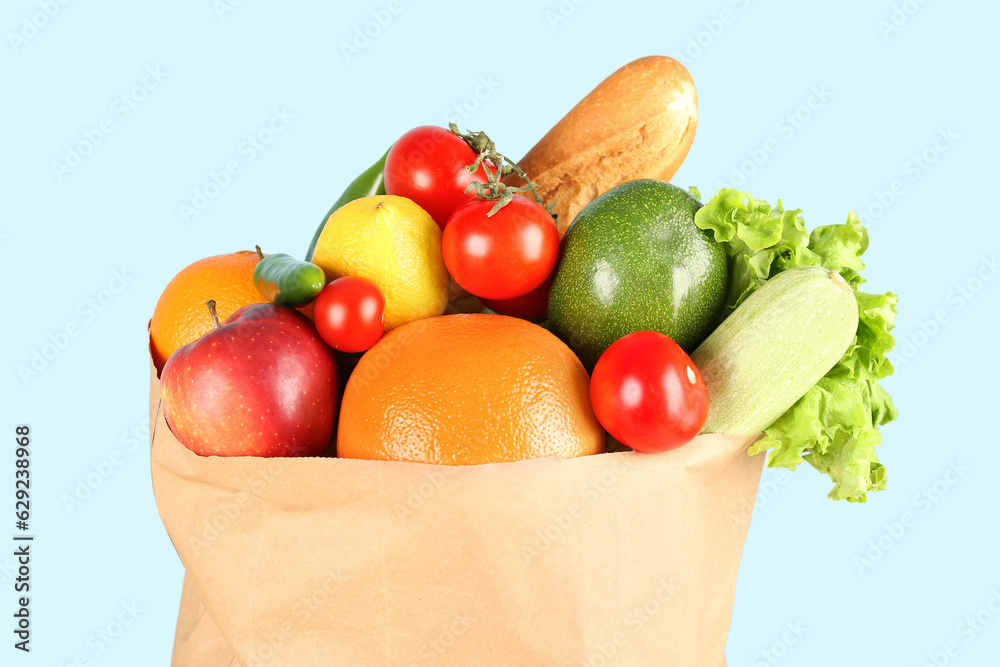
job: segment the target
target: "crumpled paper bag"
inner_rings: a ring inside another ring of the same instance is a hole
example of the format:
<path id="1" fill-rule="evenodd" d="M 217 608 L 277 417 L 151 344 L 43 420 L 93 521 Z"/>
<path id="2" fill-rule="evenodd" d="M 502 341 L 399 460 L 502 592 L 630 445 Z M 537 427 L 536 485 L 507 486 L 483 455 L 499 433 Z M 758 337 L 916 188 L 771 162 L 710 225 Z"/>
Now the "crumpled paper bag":
<path id="1" fill-rule="evenodd" d="M 491 665 L 546 666 L 664 665 L 701 667 L 722 665 L 739 563 L 764 458 L 745 454 L 754 437 L 709 435 L 665 454 L 612 453 L 571 459 L 554 458 L 464 467 L 324 458 L 286 459 L 199 457 L 179 444 L 164 422 L 156 371 L 152 370 L 150 392 L 152 481 L 159 513 L 186 571 L 172 664 L 176 667 Z"/>

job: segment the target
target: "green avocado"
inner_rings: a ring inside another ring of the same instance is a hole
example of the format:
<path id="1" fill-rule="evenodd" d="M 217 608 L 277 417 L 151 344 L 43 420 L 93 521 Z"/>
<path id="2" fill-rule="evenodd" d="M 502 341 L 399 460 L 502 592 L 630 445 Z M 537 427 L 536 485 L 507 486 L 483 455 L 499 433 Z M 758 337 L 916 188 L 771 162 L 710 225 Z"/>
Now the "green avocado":
<path id="1" fill-rule="evenodd" d="M 564 238 L 550 295 L 548 322 L 551 331 L 561 338 L 591 371 L 604 350 L 619 338 L 636 331 L 653 330 L 666 334 L 688 353 L 694 350 L 716 326 L 728 283 L 728 263 L 724 247 L 695 225 L 695 212 L 703 206 L 685 190 L 658 180 L 638 180 L 625 183 L 596 198 L 577 215 Z"/>

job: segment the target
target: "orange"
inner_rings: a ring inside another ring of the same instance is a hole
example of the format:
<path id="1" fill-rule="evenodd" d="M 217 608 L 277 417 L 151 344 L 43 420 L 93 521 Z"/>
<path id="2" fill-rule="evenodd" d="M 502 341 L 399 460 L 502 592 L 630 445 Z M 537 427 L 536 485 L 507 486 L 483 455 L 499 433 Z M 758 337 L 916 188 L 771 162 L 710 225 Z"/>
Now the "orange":
<path id="1" fill-rule="evenodd" d="M 162 293 L 155 308 L 150 325 L 151 350 L 156 368 L 161 369 L 166 360 L 176 349 L 197 339 L 213 328 L 206 302 L 214 298 L 220 323 L 244 305 L 267 302 L 253 284 L 253 272 L 259 258 L 254 251 L 240 251 L 234 253 L 209 257 L 195 262 L 184 269 L 173 278 Z"/>
<path id="2" fill-rule="evenodd" d="M 340 457 L 456 465 L 513 461 L 546 456 L 572 457 L 604 452 L 604 433 L 592 410 L 589 398 L 589 376 L 573 352 L 549 331 L 523 320 L 493 314 L 456 314 L 410 322 L 393 330 L 363 356 L 348 382 L 343 396 L 337 446 Z"/>

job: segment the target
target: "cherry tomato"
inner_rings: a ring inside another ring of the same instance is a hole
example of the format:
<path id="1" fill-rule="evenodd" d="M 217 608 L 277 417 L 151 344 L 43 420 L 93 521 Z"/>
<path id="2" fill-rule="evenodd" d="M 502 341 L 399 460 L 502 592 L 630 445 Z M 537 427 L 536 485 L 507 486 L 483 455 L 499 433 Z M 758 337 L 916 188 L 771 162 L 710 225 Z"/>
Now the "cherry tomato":
<path id="1" fill-rule="evenodd" d="M 370 348 L 381 338 L 383 331 L 384 297 L 376 284 L 365 278 L 350 276 L 337 279 L 326 285 L 316 298 L 315 303 L 314 319 L 318 333 L 325 342 L 335 349 L 344 352 L 361 352 Z"/>
<path id="2" fill-rule="evenodd" d="M 499 314 L 527 320 L 533 322 L 540 322 L 547 319 L 549 296 L 554 275 L 554 271 L 539 287 L 525 295 L 511 299 L 505 300 L 479 299 L 483 304 L 491 310 Z"/>
<path id="3" fill-rule="evenodd" d="M 477 196 L 474 191 L 465 192 L 472 180 L 487 184 L 488 176 L 485 167 L 481 167 L 475 174 L 465 168 L 476 160 L 477 154 L 461 137 L 444 128 L 433 126 L 421 126 L 409 131 L 393 144 L 386 158 L 384 176 L 386 193 L 409 198 L 429 213 L 441 228 L 445 226 L 451 214 L 460 205 Z"/>
<path id="4" fill-rule="evenodd" d="M 701 431 L 707 418 L 709 403 L 707 388 L 699 371 L 686 353 L 666 335 L 652 331 L 640 331 L 625 336 L 611 345 L 598 360 L 591 377 L 590 392 L 593 409 L 599 421 L 613 437 L 634 450 L 645 452 L 660 452 L 676 448 L 690 441 Z"/>
<path id="5" fill-rule="evenodd" d="M 445 265 L 456 282 L 468 292 L 481 298 L 496 300 L 505 300 L 523 296 L 536 289 L 551 275 L 558 256 L 559 236 L 552 217 L 538 203 L 515 194 L 512 200 L 491 217 L 487 215 L 496 202 L 477 199 L 466 203 L 455 210 L 445 227 L 442 240 L 442 249 Z"/>

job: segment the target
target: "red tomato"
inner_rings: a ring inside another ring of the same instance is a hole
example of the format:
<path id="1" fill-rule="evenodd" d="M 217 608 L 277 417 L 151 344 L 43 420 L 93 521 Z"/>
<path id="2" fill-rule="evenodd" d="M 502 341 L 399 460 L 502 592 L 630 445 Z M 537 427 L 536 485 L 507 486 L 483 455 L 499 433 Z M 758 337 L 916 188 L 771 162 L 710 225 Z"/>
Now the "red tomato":
<path id="1" fill-rule="evenodd" d="M 694 438 L 702 429 L 707 418 L 709 402 L 707 389 L 699 370 L 684 351 L 666 335 L 652 331 L 640 331 L 625 336 L 614 343 L 600 357 L 593 371 L 590 386 L 591 403 L 598 420 L 613 437 L 634 450 L 646 452 L 661 452 L 679 447 Z"/>
<path id="2" fill-rule="evenodd" d="M 337 279 L 327 284 L 315 299 L 314 321 L 318 332 L 324 341 L 334 349 L 344 352 L 361 352 L 370 348 L 381 338 L 383 331 L 384 297 L 376 284 L 365 278 L 350 276 Z"/>
<path id="3" fill-rule="evenodd" d="M 554 276 L 554 272 L 536 289 L 520 297 L 504 300 L 480 299 L 483 304 L 491 310 L 499 314 L 527 320 L 533 322 L 540 322 L 547 319 L 549 296 Z"/>
<path id="4" fill-rule="evenodd" d="M 393 144 L 386 158 L 384 175 L 386 192 L 392 195 L 407 197 L 423 208 L 443 228 L 454 210 L 469 199 L 477 197 L 474 190 L 467 193 L 466 189 L 473 180 L 486 184 L 488 179 L 485 169 L 481 167 L 475 174 L 465 168 L 476 160 L 477 154 L 461 137 L 444 128 L 433 126 L 421 126 L 409 131 Z"/>
<path id="5" fill-rule="evenodd" d="M 552 217 L 538 203 L 515 194 L 512 200 L 491 217 L 486 216 L 494 205 L 494 201 L 476 199 L 460 206 L 450 217 L 443 234 L 442 249 L 445 265 L 456 282 L 468 292 L 481 298 L 496 300 L 505 300 L 523 296 L 536 289 L 551 275 L 558 256 L 559 236 Z"/>

